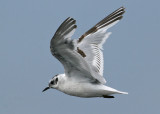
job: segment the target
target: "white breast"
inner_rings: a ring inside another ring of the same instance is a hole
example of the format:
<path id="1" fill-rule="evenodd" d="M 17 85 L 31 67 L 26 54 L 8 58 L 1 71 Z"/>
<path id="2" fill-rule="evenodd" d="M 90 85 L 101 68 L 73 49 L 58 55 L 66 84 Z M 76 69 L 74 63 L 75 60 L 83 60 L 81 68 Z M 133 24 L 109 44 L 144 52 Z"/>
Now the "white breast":
<path id="1" fill-rule="evenodd" d="M 100 85 L 98 85 L 90 83 L 83 83 L 71 81 L 72 80 L 68 81 L 66 79 L 65 83 L 59 85 L 59 87 L 57 89 L 65 93 L 73 96 L 84 97 L 97 97 L 101 96 L 100 91 L 102 91 L 102 87 L 101 89 Z"/>

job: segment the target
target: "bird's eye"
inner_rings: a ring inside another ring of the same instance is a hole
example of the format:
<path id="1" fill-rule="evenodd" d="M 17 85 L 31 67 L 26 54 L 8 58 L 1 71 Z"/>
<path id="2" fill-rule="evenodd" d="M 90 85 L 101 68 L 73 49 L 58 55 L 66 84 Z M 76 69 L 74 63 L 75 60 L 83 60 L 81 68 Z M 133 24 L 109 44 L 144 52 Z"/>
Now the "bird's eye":
<path id="1" fill-rule="evenodd" d="M 53 80 L 52 82 L 51 80 L 50 84 L 54 84 Z"/>

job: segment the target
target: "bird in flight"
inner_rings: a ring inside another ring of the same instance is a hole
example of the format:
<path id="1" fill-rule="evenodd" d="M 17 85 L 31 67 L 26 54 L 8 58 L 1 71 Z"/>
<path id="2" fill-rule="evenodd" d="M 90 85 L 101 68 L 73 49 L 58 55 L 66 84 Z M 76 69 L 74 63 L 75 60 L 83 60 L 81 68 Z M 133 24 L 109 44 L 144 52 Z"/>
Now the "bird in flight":
<path id="1" fill-rule="evenodd" d="M 82 97 L 86 98 L 95 97 L 114 98 L 113 94 L 128 94 L 127 92 L 123 92 L 107 86 L 105 85 L 106 81 L 104 77 L 103 76 L 103 66 L 104 62 L 103 57 L 102 47 L 104 43 L 111 33 L 112 32 L 107 32 L 108 29 L 117 23 L 121 20 L 125 11 L 125 7 L 120 7 L 120 8 L 116 10 L 98 23 L 86 32 L 78 39 L 71 39 L 71 38 L 75 31 L 77 27 L 76 25 L 76 21 L 72 18 L 68 17 L 60 26 L 55 33 L 51 40 L 50 45 L 50 50 L 53 56 L 57 58 L 63 65 L 65 70 L 65 73 L 56 75 L 49 81 L 48 87 L 46 87 L 43 91 L 43 92 L 51 88 L 56 89 L 69 95 L 73 96 Z"/>

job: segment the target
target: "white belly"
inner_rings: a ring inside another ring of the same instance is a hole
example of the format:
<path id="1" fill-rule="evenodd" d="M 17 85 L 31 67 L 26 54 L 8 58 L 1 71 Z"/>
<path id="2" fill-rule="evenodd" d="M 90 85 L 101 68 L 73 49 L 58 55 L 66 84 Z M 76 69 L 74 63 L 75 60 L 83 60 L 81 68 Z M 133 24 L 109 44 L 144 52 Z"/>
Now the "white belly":
<path id="1" fill-rule="evenodd" d="M 60 87 L 57 89 L 65 93 L 73 96 L 84 97 L 102 97 L 104 95 L 108 95 L 116 93 L 117 89 L 115 92 L 115 89 L 113 89 L 104 85 L 93 84 L 89 83 L 71 83 L 67 84 L 64 84 Z"/>

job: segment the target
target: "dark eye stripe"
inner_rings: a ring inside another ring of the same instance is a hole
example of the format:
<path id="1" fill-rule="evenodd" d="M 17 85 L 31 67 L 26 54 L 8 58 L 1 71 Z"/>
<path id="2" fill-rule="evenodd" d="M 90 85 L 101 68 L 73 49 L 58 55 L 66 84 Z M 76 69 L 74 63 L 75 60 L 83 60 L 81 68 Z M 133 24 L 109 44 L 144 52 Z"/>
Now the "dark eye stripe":
<path id="1" fill-rule="evenodd" d="M 58 80 L 58 78 L 56 78 L 56 83 Z"/>
<path id="2" fill-rule="evenodd" d="M 54 84 L 54 81 L 49 82 L 52 84 Z"/>

